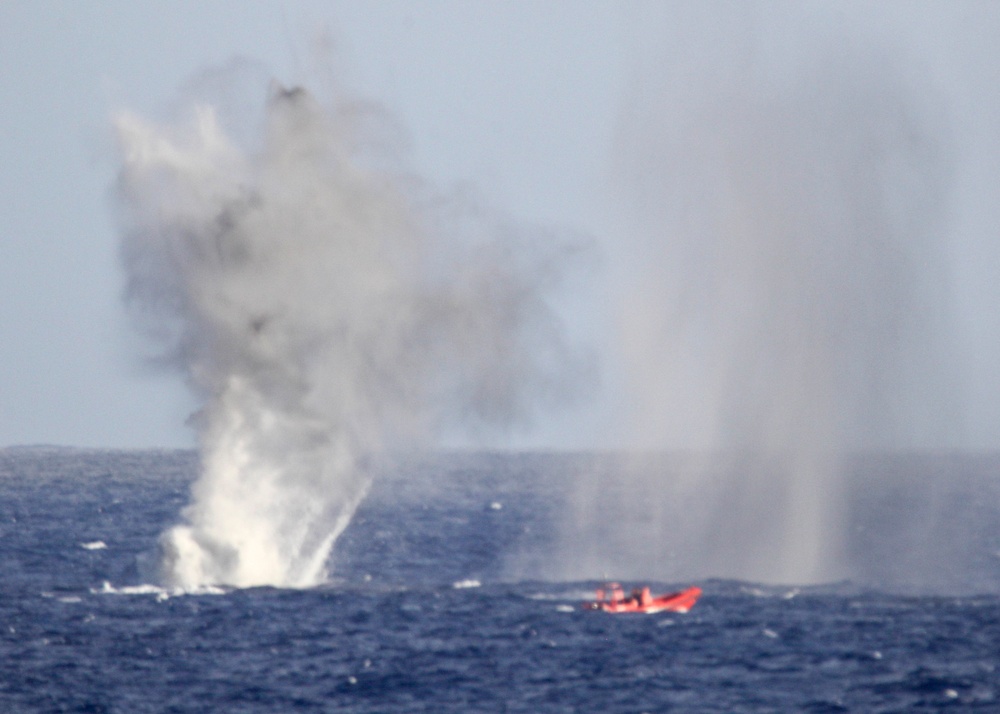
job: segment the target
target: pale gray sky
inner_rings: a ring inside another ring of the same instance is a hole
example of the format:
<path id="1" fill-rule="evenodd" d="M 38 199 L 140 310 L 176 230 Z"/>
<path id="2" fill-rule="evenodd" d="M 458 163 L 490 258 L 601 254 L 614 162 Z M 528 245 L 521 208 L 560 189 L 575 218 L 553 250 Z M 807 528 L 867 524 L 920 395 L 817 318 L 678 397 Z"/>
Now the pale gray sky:
<path id="1" fill-rule="evenodd" d="M 752 57 L 782 44 L 790 32 L 807 40 L 818 32 L 882 47 L 928 87 L 952 170 L 943 254 L 949 258 L 955 330 L 951 359 L 962 427 L 951 440 L 964 447 L 1000 448 L 1000 337 L 1000 257 L 996 192 L 1000 182 L 1000 49 L 1000 5 L 986 2 L 814 3 L 422 2 L 19 1 L 0 2 L 0 445 L 42 443 L 94 446 L 186 446 L 194 439 L 184 421 L 195 405 L 177 374 L 157 374 L 143 366 L 144 345 L 126 319 L 109 189 L 116 171 L 110 117 L 123 108 L 154 117 L 161 115 L 193 73 L 238 57 L 249 58 L 285 84 L 316 79 L 311 46 L 324 33 L 333 39 L 339 83 L 382 104 L 398 117 L 410 140 L 409 166 L 442 188 L 467 180 L 490 203 L 521 219 L 553 224 L 594 236 L 601 249 L 601 264 L 563 300 L 567 321 L 580 333 L 615 320 L 617 287 L 628 280 L 632 245 L 611 168 L 625 111 L 662 86 L 660 74 L 682 76 L 684 66 L 744 62 L 740 47 L 713 44 L 735 36 Z M 592 397 L 535 425 L 522 443 L 560 448 L 627 443 L 631 421 L 639 418 L 623 385 L 629 380 L 612 336 L 590 330 L 603 377 L 602 387 L 580 385 Z M 684 445 L 685 435 L 665 434 L 658 444 Z"/>

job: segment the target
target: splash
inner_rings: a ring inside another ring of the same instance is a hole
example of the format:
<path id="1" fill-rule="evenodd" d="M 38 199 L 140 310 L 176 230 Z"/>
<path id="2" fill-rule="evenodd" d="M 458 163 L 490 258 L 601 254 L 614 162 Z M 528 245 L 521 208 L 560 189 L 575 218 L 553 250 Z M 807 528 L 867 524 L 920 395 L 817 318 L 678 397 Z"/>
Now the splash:
<path id="1" fill-rule="evenodd" d="M 529 419 L 537 403 L 558 394 L 558 368 L 571 362 L 546 296 L 555 283 L 561 248 L 551 235 L 518 227 L 465 198 L 438 195 L 394 166 L 394 156 L 378 149 L 391 120 L 378 108 L 343 97 L 326 105 L 304 89 L 271 86 L 258 117 L 227 113 L 223 102 L 198 101 L 179 122 L 158 125 L 126 112 L 115 120 L 124 159 L 117 190 L 123 214 L 122 246 L 129 302 L 142 326 L 165 348 L 160 361 L 180 369 L 205 406 L 194 416 L 203 464 L 182 523 L 162 534 L 159 579 L 166 587 L 237 586 L 308 586 L 324 581 L 329 554 L 367 490 L 380 457 L 394 449 L 419 447 L 448 425 L 507 425 Z"/>

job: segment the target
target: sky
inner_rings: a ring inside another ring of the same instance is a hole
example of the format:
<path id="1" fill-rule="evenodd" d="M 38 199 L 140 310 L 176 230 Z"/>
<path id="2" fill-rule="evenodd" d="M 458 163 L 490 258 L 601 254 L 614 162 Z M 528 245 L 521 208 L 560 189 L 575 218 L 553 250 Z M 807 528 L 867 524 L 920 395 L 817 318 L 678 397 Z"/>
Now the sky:
<path id="1" fill-rule="evenodd" d="M 557 302 L 571 336 L 587 344 L 596 364 L 593 383 L 580 385 L 580 399 L 560 410 L 538 416 L 509 442 L 530 447 L 571 448 L 630 445 L 632 433 L 644 433 L 643 446 L 705 445 L 683 418 L 651 418 L 645 393 L 680 410 L 699 395 L 678 394 L 669 376 L 655 375 L 638 387 L 632 377 L 650 366 L 623 351 L 616 325 L 629 315 L 632 277 L 658 278 L 634 234 L 653 233 L 657 212 L 636 207 L 620 157 L 644 151 L 634 127 L 653 125 L 680 132 L 692 122 L 666 121 L 682 110 L 666 100 L 690 95 L 717 96 L 720 77 L 744 77 L 741 62 L 768 69 L 763 87 L 777 87 L 821 37 L 837 57 L 858 45 L 890 58 L 913 111 L 940 158 L 939 247 L 925 259 L 947 263 L 940 293 L 947 304 L 947 330 L 935 332 L 946 367 L 933 373 L 941 388 L 898 401 L 925 416 L 900 419 L 896 445 L 1000 449 L 1000 279 L 1000 204 L 995 197 L 1000 180 L 1000 52 L 994 42 L 1000 28 L 1000 5 L 988 2 L 825 3 L 413 2 L 67 2 L 7 0 L 0 10 L 0 445 L 41 443 L 101 447 L 172 447 L 193 445 L 195 436 L 186 419 L 198 406 L 176 373 L 156 371 L 143 357 L 150 350 L 128 319 L 122 301 L 124 281 L 110 193 L 118 169 L 111 118 L 124 109 L 155 118 L 167 114 L 181 87 L 208 68 L 248 59 L 285 84 L 308 83 L 332 71 L 339 86 L 381 104 L 397 118 L 407 137 L 407 166 L 438 187 L 466 186 L 517 220 L 555 226 L 587 236 L 595 255 L 585 274 L 571 279 Z M 638 303 L 652 313 L 677 309 L 660 297 Z M 316 46 L 332 48 L 317 61 Z"/>

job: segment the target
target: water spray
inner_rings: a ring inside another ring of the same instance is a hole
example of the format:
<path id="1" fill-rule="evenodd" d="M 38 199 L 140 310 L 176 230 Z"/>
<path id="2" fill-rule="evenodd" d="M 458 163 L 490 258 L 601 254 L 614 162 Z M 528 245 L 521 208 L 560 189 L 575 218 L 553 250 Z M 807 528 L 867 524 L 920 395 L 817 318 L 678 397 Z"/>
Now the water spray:
<path id="1" fill-rule="evenodd" d="M 309 586 L 324 581 L 330 550 L 365 494 L 380 458 L 396 449 L 420 448 L 446 425 L 508 425 L 529 419 L 537 405 L 556 395 L 570 358 L 547 298 L 556 280 L 565 244 L 544 231 L 520 227 L 468 199 L 440 195 L 371 150 L 384 112 L 344 98 L 325 104 L 305 89 L 271 84 L 259 118 L 233 117 L 208 100 L 194 103 L 180 121 L 157 124 L 125 112 L 115 120 L 124 159 L 117 188 L 122 218 L 122 250 L 129 303 L 141 325 L 163 349 L 160 360 L 180 370 L 204 405 L 192 419 L 198 433 L 202 467 L 182 522 L 162 535 L 158 578 L 167 586 Z"/>

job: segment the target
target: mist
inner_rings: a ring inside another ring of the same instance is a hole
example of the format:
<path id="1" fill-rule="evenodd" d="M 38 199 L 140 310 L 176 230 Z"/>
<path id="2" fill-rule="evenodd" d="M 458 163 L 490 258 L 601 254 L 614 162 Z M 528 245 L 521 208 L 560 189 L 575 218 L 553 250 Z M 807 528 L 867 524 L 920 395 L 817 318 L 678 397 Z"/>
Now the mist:
<path id="1" fill-rule="evenodd" d="M 618 215 L 630 231 L 611 277 L 617 295 L 612 360 L 622 374 L 624 440 L 640 451 L 610 467 L 603 461 L 583 473 L 563 521 L 558 570 L 563 577 L 732 577 L 761 582 L 811 584 L 854 577 L 860 567 L 848 550 L 849 502 L 865 484 L 852 474 L 858 454 L 953 448 L 962 444 L 965 427 L 954 294 L 953 201 L 957 157 L 953 115 L 920 56 L 898 42 L 857 7 L 742 4 L 674 4 L 643 15 L 649 34 L 657 34 L 624 96 L 609 172 Z"/>
<path id="2" fill-rule="evenodd" d="M 330 551 L 368 489 L 374 473 L 393 453 L 426 447 L 443 431 L 475 432 L 530 423 L 537 410 L 563 398 L 574 360 L 549 301 L 571 248 L 562 235 L 518 223 L 488 208 L 469 191 L 439 192 L 404 169 L 405 133 L 385 110 L 338 88 L 322 94 L 263 80 L 259 70 L 239 63 L 197 77 L 184 91 L 169 119 L 158 123 L 125 111 L 115 118 L 123 162 L 116 190 L 129 306 L 139 328 L 150 338 L 158 365 L 180 372 L 203 405 L 190 421 L 198 436 L 202 468 L 180 523 L 163 534 L 150 577 L 167 586 L 191 589 L 209 585 L 304 587 L 325 581 Z"/>

